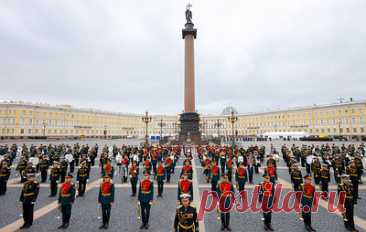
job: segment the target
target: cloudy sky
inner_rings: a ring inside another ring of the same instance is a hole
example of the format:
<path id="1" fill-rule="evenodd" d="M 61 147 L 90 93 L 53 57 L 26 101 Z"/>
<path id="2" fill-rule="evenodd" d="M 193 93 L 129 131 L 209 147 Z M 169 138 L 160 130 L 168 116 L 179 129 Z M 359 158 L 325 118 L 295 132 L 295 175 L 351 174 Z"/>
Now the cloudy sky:
<path id="1" fill-rule="evenodd" d="M 18 100 L 56 104 L 69 104 L 79 107 L 89 107 L 106 110 L 140 113 L 146 110 L 157 113 L 179 113 L 183 108 L 183 69 L 184 54 L 181 30 L 185 22 L 184 10 L 188 0 L 64 0 L 60 1 L 38 0 L 0 0 L 0 100 Z M 227 1 L 205 0 L 192 0 L 193 21 L 198 30 L 198 37 L 196 41 L 196 95 L 197 109 L 202 113 L 220 113 L 225 106 L 232 105 L 242 112 L 250 112 L 336 102 L 339 97 L 360 99 L 366 99 L 366 0 L 234 0 Z"/>

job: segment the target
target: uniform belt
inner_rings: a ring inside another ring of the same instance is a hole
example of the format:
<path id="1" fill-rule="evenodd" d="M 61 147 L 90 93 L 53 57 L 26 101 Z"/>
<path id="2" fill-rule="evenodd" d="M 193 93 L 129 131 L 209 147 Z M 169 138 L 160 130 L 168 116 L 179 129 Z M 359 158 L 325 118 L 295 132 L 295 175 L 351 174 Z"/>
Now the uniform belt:
<path id="1" fill-rule="evenodd" d="M 185 230 L 188 230 L 194 228 L 195 224 L 194 223 L 188 226 L 184 226 L 183 224 L 179 223 L 179 227 L 180 227 Z"/>
<path id="2" fill-rule="evenodd" d="M 25 198 L 26 197 L 35 195 L 33 194 L 35 193 L 24 193 Z"/>
<path id="3" fill-rule="evenodd" d="M 298 177 L 293 177 L 294 180 L 300 180 L 302 178 Z"/>
<path id="4" fill-rule="evenodd" d="M 111 196 L 111 193 L 102 193 L 102 196 Z"/>
<path id="5" fill-rule="evenodd" d="M 311 198 L 313 198 L 312 194 L 311 196 L 304 194 L 303 196 L 310 199 Z"/>
<path id="6" fill-rule="evenodd" d="M 245 176 L 238 176 L 238 178 L 245 178 Z"/>
<path id="7" fill-rule="evenodd" d="M 0 174 L 0 176 L 7 176 L 9 174 Z"/>
<path id="8" fill-rule="evenodd" d="M 61 197 L 70 197 L 72 195 L 70 194 L 61 194 Z"/>
<path id="9" fill-rule="evenodd" d="M 347 199 L 353 199 L 353 196 L 346 196 Z"/>
<path id="10" fill-rule="evenodd" d="M 140 191 L 144 194 L 150 194 L 152 192 L 150 191 Z"/>

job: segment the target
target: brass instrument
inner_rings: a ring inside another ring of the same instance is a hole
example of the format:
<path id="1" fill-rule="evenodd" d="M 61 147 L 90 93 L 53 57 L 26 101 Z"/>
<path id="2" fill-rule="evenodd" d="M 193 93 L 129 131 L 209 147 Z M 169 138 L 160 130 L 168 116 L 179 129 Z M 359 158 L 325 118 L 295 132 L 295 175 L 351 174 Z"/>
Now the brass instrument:
<path id="1" fill-rule="evenodd" d="M 137 219 L 140 220 L 141 220 L 141 211 L 140 204 L 138 201 L 136 205 L 137 215 Z"/>

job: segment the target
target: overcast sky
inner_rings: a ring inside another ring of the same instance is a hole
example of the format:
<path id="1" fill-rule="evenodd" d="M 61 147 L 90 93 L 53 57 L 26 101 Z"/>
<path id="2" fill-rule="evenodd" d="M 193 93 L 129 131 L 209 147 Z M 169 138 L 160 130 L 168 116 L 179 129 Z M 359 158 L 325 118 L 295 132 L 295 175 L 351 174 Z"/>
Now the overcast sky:
<path id="1" fill-rule="evenodd" d="M 0 100 L 18 100 L 56 104 L 69 104 L 79 107 L 89 107 L 111 111 L 140 113 L 146 110 L 156 113 L 179 113 L 183 110 L 184 44 L 180 33 L 185 21 L 184 11 L 188 0 L 64 0 L 60 1 L 38 0 L 0 0 Z M 336 102 L 339 97 L 360 99 L 366 99 L 366 0 L 235 0 L 225 1 L 207 0 L 192 0 L 193 21 L 199 32 L 195 45 L 196 65 L 196 102 L 199 113 L 220 113 L 225 106 L 232 105 L 241 113 Z"/>

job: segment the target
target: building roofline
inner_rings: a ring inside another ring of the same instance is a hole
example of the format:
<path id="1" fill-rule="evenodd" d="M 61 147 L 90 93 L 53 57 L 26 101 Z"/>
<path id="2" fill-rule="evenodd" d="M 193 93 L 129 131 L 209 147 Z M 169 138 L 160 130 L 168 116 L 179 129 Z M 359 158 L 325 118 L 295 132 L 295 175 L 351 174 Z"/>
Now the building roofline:
<path id="1" fill-rule="evenodd" d="M 114 112 L 99 110 L 91 108 L 77 108 L 70 105 L 54 105 L 39 103 L 34 103 L 18 101 L 0 101 L 0 106 L 6 106 L 25 107 L 46 109 L 64 111 L 72 111 L 82 113 L 90 113 L 106 115 L 115 116 L 128 116 L 141 117 L 145 115 L 143 114 Z M 350 101 L 338 103 L 333 103 L 329 104 L 308 106 L 292 107 L 284 109 L 273 110 L 258 112 L 238 113 L 237 116 L 251 116 L 268 114 L 281 113 L 288 111 L 294 112 L 299 111 L 319 109 L 326 108 L 346 106 L 364 104 L 366 104 L 366 100 L 361 100 L 357 101 Z M 217 118 L 226 117 L 230 115 L 201 114 L 201 117 L 208 117 Z M 159 114 L 150 115 L 155 119 L 159 117 L 177 117 L 180 115 L 178 114 L 175 115 Z"/>

